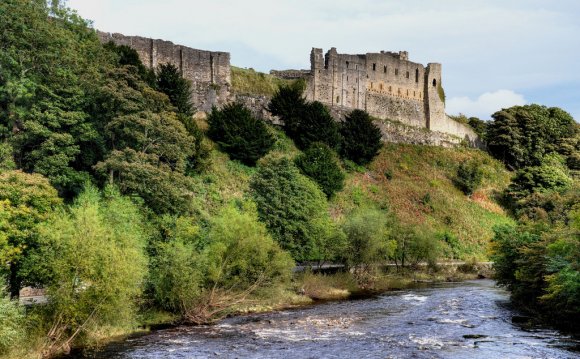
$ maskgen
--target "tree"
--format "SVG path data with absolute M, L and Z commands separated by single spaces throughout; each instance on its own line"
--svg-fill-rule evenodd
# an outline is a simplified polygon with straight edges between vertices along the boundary
M 335 193 L 340 191 L 344 186 L 345 175 L 341 169 L 335 153 L 326 144 L 318 142 L 313 144 L 302 154 L 295 159 L 295 164 L 301 171 L 305 175 L 309 177 L 317 183 L 328 198 L 332 197 Z
M 364 272 L 365 269 L 377 264 L 386 262 L 386 260 L 394 254 L 396 245 L 395 241 L 390 239 L 390 225 L 389 220 L 384 214 L 377 210 L 371 209 L 360 209 L 349 215 L 346 221 L 341 227 L 346 235 L 348 243 L 348 248 L 346 253 L 347 263 L 356 270 Z
M 47 335 L 45 353 L 52 354 L 68 351 L 70 347 L 81 334 L 88 333 L 102 325 L 125 325 L 134 321 L 137 297 L 141 294 L 147 269 L 147 258 L 145 252 L 147 236 L 139 208 L 127 198 L 123 197 L 114 188 L 107 188 L 102 196 L 95 187 L 88 186 L 79 196 L 69 211 L 60 213 L 40 229 L 41 244 L 38 250 L 28 258 L 27 263 L 29 270 L 42 280 L 47 289 L 50 300 L 48 309 L 52 316 L 50 329 Z
M 260 165 L 257 172 L 252 178 L 250 184 L 250 193 L 257 206 L 258 215 L 260 219 L 266 226 L 273 237 L 280 245 L 284 249 L 290 252 L 295 260 L 300 261 L 316 259 L 316 249 L 321 229 L 320 225 L 324 218 L 328 218 L 326 198 L 324 194 L 314 182 L 301 174 L 288 158 L 266 158 Z
M 482 182 L 483 178 L 483 170 L 480 164 L 476 161 L 464 161 L 458 167 L 456 176 L 454 180 L 455 184 L 463 193 L 467 195 L 471 195 L 478 189 Z
M 271 237 L 263 224 L 259 222 L 253 204 L 245 202 L 241 209 L 231 205 L 227 206 L 216 216 L 211 219 L 207 236 L 200 235 L 196 227 L 184 218 L 176 220 L 171 236 L 166 241 L 159 244 L 157 255 L 154 260 L 152 279 L 156 298 L 167 308 L 178 312 L 190 323 L 205 323 L 222 317 L 230 311 L 233 306 L 240 304 L 257 291 L 286 283 L 290 278 L 293 262 L 289 254 L 281 250 L 277 243 Z
M 279 116 L 282 120 L 289 121 L 295 118 L 294 114 L 299 112 L 306 104 L 306 102 L 303 96 L 304 87 L 297 83 L 289 86 L 281 86 L 271 100 L 268 106 L 268 110 L 275 116 Z M 290 128 L 294 126 L 290 122 L 285 124 L 285 126 Z
M 487 132 L 488 122 L 482 120 L 476 117 L 469 117 L 468 122 L 468 124 L 481 139 L 485 140 L 487 137 Z
M 156 213 L 188 212 L 191 193 L 190 181 L 185 174 L 195 156 L 195 141 L 175 113 L 171 111 L 171 105 L 167 96 L 150 88 L 138 76 L 133 66 L 111 69 L 107 81 L 107 85 L 102 88 L 99 97 L 102 109 L 100 121 L 103 125 L 109 150 L 104 159 L 95 165 L 94 169 L 110 183 L 116 184 L 124 194 L 135 194 L 143 198 Z
M 229 154 L 231 159 L 238 160 L 247 165 L 253 166 L 259 158 L 263 157 L 271 149 L 275 142 L 275 138 L 270 132 L 264 122 L 254 117 L 249 110 L 239 103 L 234 103 L 225 106 L 220 110 L 214 107 L 208 118 L 209 129 L 208 136 L 217 143 L 225 152 Z
M 150 88 L 154 88 L 158 85 L 158 80 L 153 69 L 148 69 L 142 62 L 136 50 L 129 46 L 125 45 L 118 45 L 111 41 L 104 45 L 104 48 L 115 55 L 115 65 L 118 67 L 130 66 L 135 68 L 141 80 L 145 82 Z
M 177 67 L 172 64 L 160 64 L 157 75 L 157 89 L 167 95 L 172 104 L 176 107 L 179 114 L 189 117 L 193 116 L 194 110 L 193 105 L 191 102 L 191 93 L 192 91 L 190 82 L 182 77 L 177 68 Z
M 515 203 L 534 193 L 562 192 L 569 188 L 572 184 L 572 180 L 569 176 L 567 167 L 563 163 L 563 158 L 556 154 L 545 156 L 541 165 L 537 166 L 526 167 L 517 171 L 516 175 L 506 192 L 509 199 Z
M 293 111 L 291 117 L 283 117 L 284 124 L 284 128 L 289 137 L 293 139 L 299 149 L 306 149 L 312 144 L 316 142 L 322 142 L 326 144 L 335 151 L 339 150 L 342 142 L 342 138 L 340 134 L 338 125 L 327 109 L 322 103 L 315 101 L 316 102 L 307 103 L 303 106 Z
M 21 270 L 23 260 L 28 256 L 29 252 L 38 247 L 38 225 L 48 220 L 55 209 L 60 206 L 61 200 L 58 196 L 56 189 L 50 185 L 48 179 L 38 174 L 27 174 L 19 171 L 0 172 L 0 262 L 9 265 L 0 267 L 0 275 L 8 274 L 9 280 L 9 289 L 12 297 L 17 297 L 24 281 L 28 279 Z
M 100 155 L 102 138 L 90 116 L 90 101 L 91 95 L 102 79 L 102 66 L 108 62 L 94 31 L 88 28 L 86 22 L 75 14 L 61 6 L 51 7 L 42 1 L 8 0 L 0 3 L 0 91 L 0 138 L 8 140 L 12 145 L 17 166 L 27 172 L 35 172 L 45 175 L 60 192 L 69 197 L 80 191 L 83 183 L 90 178 L 90 160 Z
M 345 120 L 341 125 L 341 132 L 343 139 L 342 156 L 351 160 L 361 165 L 371 162 L 378 153 L 382 146 L 382 135 L 380 129 L 373 123 L 371 118 L 365 111 L 359 110 L 354 110 L 346 116 Z
M 503 161 L 509 169 L 518 169 L 529 166 L 539 166 L 544 156 L 553 153 L 561 153 L 564 148 L 560 145 L 567 139 L 575 137 L 578 131 L 578 126 L 567 112 L 555 107 L 550 108 L 533 104 L 535 105 L 516 106 L 496 112 L 493 116 L 493 120 L 488 126 L 487 140 L 490 153 L 495 157 Z

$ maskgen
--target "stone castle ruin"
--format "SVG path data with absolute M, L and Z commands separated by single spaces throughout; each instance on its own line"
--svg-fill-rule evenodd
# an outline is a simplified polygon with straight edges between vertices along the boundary
M 313 48 L 311 54 L 311 70 L 299 70 L 271 71 L 272 76 L 289 79 L 304 79 L 307 84 L 305 95 L 308 100 L 321 102 L 329 106 L 333 114 L 343 114 L 353 109 L 361 109 L 380 119 L 398 121 L 404 128 L 392 122 L 380 123 L 386 141 L 419 143 L 441 145 L 452 145 L 465 141 L 474 146 L 479 145 L 479 138 L 469 126 L 455 121 L 446 115 L 443 95 L 441 65 L 433 62 L 425 66 L 409 61 L 409 54 L 403 51 L 398 53 L 384 52 L 359 55 L 338 54 L 334 47 L 323 56 L 323 49 Z M 257 113 L 264 113 L 264 106 L 268 99 L 254 99 L 242 98 L 231 91 L 230 53 L 194 49 L 162 40 L 96 31 L 102 43 L 111 41 L 118 45 L 127 45 L 136 50 L 145 67 L 156 68 L 161 64 L 170 63 L 177 67 L 184 78 L 192 82 L 192 102 L 198 110 L 209 112 L 213 106 L 220 106 L 240 99 L 248 106 L 261 107 L 252 110 Z M 433 132 L 428 135 L 420 129 L 427 129 Z
M 176 45 L 171 42 L 136 36 L 127 36 L 116 33 L 109 33 L 97 31 L 101 43 L 107 43 L 111 41 L 118 45 L 126 45 L 136 50 L 143 64 L 150 68 L 156 68 L 161 64 L 170 63 L 178 68 L 182 76 L 192 82 L 192 103 L 200 110 L 209 112 L 214 105 L 219 106 L 228 102 L 230 98 L 231 75 L 230 64 L 230 54 L 226 52 L 216 52 L 194 49 L 180 45 Z
M 363 109 L 376 118 L 395 120 L 407 125 L 450 134 L 472 142 L 476 141 L 477 136 L 471 128 L 448 117 L 445 112 L 441 65 L 437 63 L 429 63 L 426 67 L 421 64 L 409 61 L 409 54 L 405 50 L 397 53 L 390 52 L 370 53 L 359 55 L 338 54 L 335 48 L 330 49 L 324 57 L 321 49 L 314 48 L 311 53 L 311 70 L 307 78 L 307 99 L 319 101 L 329 106 L 347 110 Z

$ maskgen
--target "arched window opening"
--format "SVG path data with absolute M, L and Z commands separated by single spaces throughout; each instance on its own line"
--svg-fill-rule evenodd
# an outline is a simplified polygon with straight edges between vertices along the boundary
M 348 70 L 349 66 L 349 61 L 346 61 L 346 67 Z
M 437 80 L 435 79 L 433 79 L 432 83 L 433 87 L 436 87 L 437 85 Z
M 387 73 L 387 67 L 385 64 L 384 69 L 384 73 Z
M 409 79 L 410 78 L 410 74 L 408 70 L 406 73 L 406 78 Z

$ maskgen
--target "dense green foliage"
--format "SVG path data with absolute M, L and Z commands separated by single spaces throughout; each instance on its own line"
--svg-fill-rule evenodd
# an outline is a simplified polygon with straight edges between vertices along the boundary
M 580 127 L 568 113 L 558 108 L 550 108 L 538 105 L 527 105 L 525 106 L 516 106 L 497 112 L 493 115 L 493 121 L 488 125 L 487 134 L 489 151 L 495 157 L 501 160 L 511 169 L 518 169 L 529 166 L 540 166 L 545 155 L 556 153 L 570 156 L 572 153 L 564 153 L 568 149 L 563 145 L 576 137 Z
M 334 150 L 339 150 L 342 142 L 342 138 L 340 134 L 338 125 L 331 115 L 328 109 L 321 103 L 317 101 L 312 102 L 308 102 L 303 99 L 303 89 L 299 86 L 286 86 L 280 88 L 273 97 L 269 105 L 270 112 L 275 116 L 279 116 L 283 123 L 284 130 L 289 137 L 293 139 L 298 148 L 302 149 L 306 149 L 312 144 L 316 142 L 321 142 L 325 143 Z
M 345 120 L 341 125 L 340 130 L 343 138 L 342 153 L 343 157 L 351 160 L 360 165 L 364 165 L 370 162 L 375 158 L 382 146 L 382 135 L 380 130 L 373 122 L 369 115 L 365 111 L 359 110 L 354 110 L 346 116 Z
M 343 190 L 345 176 L 341 168 L 336 155 L 325 143 L 314 143 L 311 146 L 295 159 L 296 166 L 300 169 L 303 174 L 314 180 L 328 197 L 332 197 L 337 192 Z
M 0 326 L 0 355 L 7 353 L 12 347 L 21 343 L 25 335 L 25 314 L 23 309 L 16 300 L 11 300 L 9 296 L 0 287 L 0 323 L 3 323 Z
M 580 317 L 580 230 L 578 218 L 580 200 L 578 179 L 574 178 L 578 153 L 578 124 L 574 122 L 570 115 L 558 108 L 548 108 L 536 105 L 513 107 L 495 114 L 493 122 L 489 125 L 488 136 L 492 153 L 505 161 L 506 165 L 518 169 L 512 183 L 507 189 L 505 195 L 508 204 L 519 221 L 517 226 L 496 228 L 494 240 L 494 261 L 498 282 L 509 289 L 515 302 L 557 324 L 577 330 Z
M 52 326 L 48 335 L 50 342 L 46 351 L 56 354 L 68 346 L 78 336 L 100 325 L 132 323 L 135 319 L 136 299 L 140 296 L 145 278 L 147 263 L 145 248 L 147 241 L 147 235 L 139 208 L 112 188 L 107 188 L 102 196 L 96 188 L 89 186 L 80 194 L 67 212 L 63 211 L 41 226 L 39 231 L 40 245 L 26 260 L 25 267 L 31 275 L 46 286 L 50 299 L 49 310 L 52 317 Z
M 271 149 L 274 144 L 275 140 L 263 121 L 255 118 L 249 110 L 239 103 L 234 103 L 225 106 L 221 109 L 213 108 L 211 113 L 208 117 L 208 122 L 209 126 L 208 135 L 214 141 L 219 144 L 220 148 L 229 154 L 232 159 L 238 160 L 247 165 L 255 165 L 256 161 L 265 155 Z
M 483 179 L 483 170 L 480 164 L 474 161 L 469 162 L 463 162 L 458 166 L 457 173 L 456 177 L 454 181 L 457 187 L 467 195 L 471 195 L 481 186 Z
M 0 275 L 9 277 L 9 289 L 12 296 L 16 296 L 22 287 L 22 282 L 27 279 L 21 269 L 21 263 L 31 250 L 37 248 L 39 241 L 38 225 L 47 220 L 51 215 L 55 208 L 61 204 L 61 199 L 57 196 L 57 192 L 50 184 L 46 178 L 38 174 L 27 174 L 19 171 L 0 172 L 0 261 L 9 265 L 0 267 Z
M 161 92 L 165 93 L 169 98 L 170 102 L 177 108 L 177 112 L 185 116 L 192 117 L 194 110 L 191 100 L 191 93 L 192 91 L 190 82 L 181 76 L 176 66 L 172 64 L 160 64 L 157 76 L 157 89 Z
M 282 248 L 289 251 L 295 260 L 299 261 L 316 259 L 317 243 L 322 240 L 321 235 L 325 232 L 324 223 L 328 218 L 325 195 L 314 182 L 302 175 L 288 158 L 267 158 L 260 164 L 258 171 L 252 179 L 250 185 L 252 197 L 256 203 L 259 217 L 266 225 L 272 235 Z
M 348 265 L 360 269 L 361 266 L 365 266 L 383 263 L 391 257 L 395 253 L 396 242 L 390 239 L 389 233 L 392 226 L 389 222 L 389 219 L 381 211 L 369 209 L 360 209 L 351 214 L 342 227 L 348 241 L 348 246 L 345 254 Z
M 12 143 L 17 166 L 27 172 L 36 172 L 47 176 L 60 193 L 70 196 L 78 192 L 89 176 L 91 159 L 100 154 L 102 138 L 97 125 L 91 119 L 91 98 L 102 77 L 99 64 L 104 61 L 105 54 L 94 32 L 87 28 L 85 21 L 74 14 L 59 8 L 49 9 L 46 1 L 8 0 L 0 4 L 0 138 Z M 48 21 L 49 12 L 55 21 Z
M 231 309 L 231 305 L 253 292 L 285 283 L 288 279 L 293 263 L 289 255 L 281 250 L 275 241 L 271 238 L 263 224 L 258 222 L 255 210 L 250 206 L 241 210 L 228 206 L 211 221 L 209 231 L 206 236 L 200 234 L 197 227 L 185 218 L 175 220 L 171 237 L 157 245 L 151 278 L 156 298 L 166 309 L 178 312 L 194 322 L 203 322 L 220 317 Z

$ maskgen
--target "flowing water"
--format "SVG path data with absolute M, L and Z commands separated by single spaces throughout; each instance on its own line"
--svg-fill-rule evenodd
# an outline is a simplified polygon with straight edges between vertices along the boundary
M 580 358 L 580 341 L 554 330 L 542 328 L 525 328 L 512 324 L 512 317 L 519 314 L 509 307 L 508 293 L 495 287 L 493 281 L 484 280 L 452 284 L 442 284 L 423 288 L 391 292 L 372 298 L 322 304 L 293 310 L 231 318 L 212 326 L 182 327 L 159 331 L 109 346 L 95 356 L 98 358 L 353 358 L 531 358 Z

